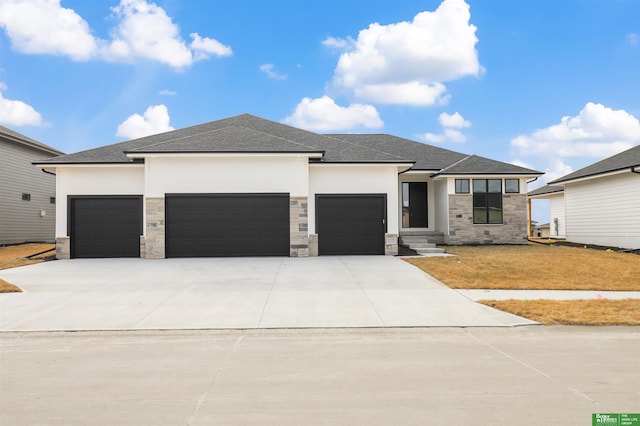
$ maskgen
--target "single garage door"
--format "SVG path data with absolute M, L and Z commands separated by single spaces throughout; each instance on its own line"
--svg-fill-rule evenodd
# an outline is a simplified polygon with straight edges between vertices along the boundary
M 140 257 L 140 236 L 142 232 L 142 196 L 102 197 L 70 197 L 69 204 L 69 227 L 72 258 Z
M 384 237 L 386 230 L 386 195 L 316 195 L 316 229 L 318 236 L 318 249 L 320 255 L 373 255 L 384 254 Z
M 166 217 L 166 257 L 257 256 L 288 256 L 290 248 L 289 229 L 289 194 L 235 194 L 179 195 L 166 195 L 165 213 Z

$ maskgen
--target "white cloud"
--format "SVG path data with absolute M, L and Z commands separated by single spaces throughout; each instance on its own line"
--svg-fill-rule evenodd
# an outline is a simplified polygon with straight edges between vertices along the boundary
M 223 44 L 215 39 L 207 37 L 201 37 L 196 33 L 191 33 L 190 36 L 193 40 L 190 45 L 190 47 L 195 53 L 195 59 L 200 60 L 209 58 L 211 54 L 221 57 L 232 56 L 232 48 Z
M 427 133 L 423 135 L 418 135 L 418 137 L 433 143 L 444 143 L 449 142 L 462 143 L 466 142 L 466 137 L 459 129 L 471 127 L 471 122 L 465 120 L 461 114 L 457 112 L 450 114 L 444 112 L 439 115 L 438 120 L 443 127 L 443 131 L 441 134 Z
M 478 40 L 475 34 L 476 27 L 469 23 L 470 17 L 469 6 L 462 0 L 446 0 L 433 12 L 426 11 L 417 14 L 411 22 L 401 22 L 388 25 L 373 23 L 367 29 L 361 30 L 355 42 L 351 43 L 341 39 L 327 38 L 322 44 L 333 48 L 341 47 L 345 50 L 341 55 L 335 70 L 333 82 L 333 87 L 353 94 L 357 99 L 384 104 L 404 104 L 426 106 L 441 103 L 441 98 L 445 96 L 446 88 L 443 83 L 467 76 L 478 76 L 481 70 L 475 45 Z
M 631 32 L 627 34 L 626 39 L 628 43 L 632 46 L 633 46 L 637 45 L 640 41 L 640 35 L 636 34 L 638 33 Z
M 356 43 L 350 36 L 345 39 L 332 37 L 329 37 L 322 41 L 322 44 L 326 47 L 333 49 L 345 50 L 346 49 L 351 49 L 355 47 Z
M 285 123 L 298 127 L 313 131 L 326 131 L 349 130 L 357 127 L 372 128 L 381 128 L 384 124 L 374 106 L 361 104 L 354 104 L 344 107 L 337 105 L 333 99 L 327 96 L 320 98 L 303 98 L 296 108 L 292 115 L 284 119 Z
M 455 114 L 449 114 L 444 112 L 439 115 L 438 121 L 443 127 L 454 128 L 467 128 L 471 126 L 471 122 L 465 120 L 463 116 L 458 112 L 453 113 Z
M 259 69 L 269 77 L 269 78 L 277 80 L 285 80 L 289 77 L 285 74 L 282 74 L 276 71 L 275 72 L 275 68 L 274 64 L 266 63 L 268 64 L 264 64 L 260 65 Z
M 72 9 L 62 7 L 59 0 L 37 0 L 33 1 L 17 0 L 2 0 L 0 4 L 0 27 L 4 28 L 11 41 L 12 47 L 20 52 L 32 54 L 50 54 L 68 56 L 75 60 L 84 61 L 91 59 L 96 53 L 98 46 L 98 42 L 91 33 L 88 23 Z
M 164 89 L 160 91 L 159 90 L 158 94 L 164 96 L 173 96 L 177 95 L 177 92 L 166 89 Z
M 188 46 L 181 37 L 178 25 L 166 14 L 165 10 L 154 3 L 143 0 L 120 0 L 119 4 L 110 9 L 117 24 L 110 32 L 111 40 L 104 40 L 94 36 L 88 23 L 72 9 L 62 7 L 59 0 L 1 0 L 0 5 L 0 27 L 4 28 L 11 41 L 12 47 L 18 51 L 30 54 L 52 54 L 66 56 L 78 61 L 84 61 L 96 58 L 117 62 L 133 62 L 138 59 L 151 60 L 166 64 L 178 69 L 189 66 L 195 61 L 208 58 L 213 55 L 222 57 L 232 55 L 231 48 L 209 37 L 202 37 L 196 33 L 191 33 L 192 42 Z
M 170 124 L 170 119 L 167 108 L 164 104 L 149 106 L 142 116 L 136 113 L 130 116 L 118 126 L 116 136 L 133 139 L 173 130 L 173 128 Z
M 603 105 L 588 102 L 577 116 L 572 117 L 568 116 L 562 117 L 560 123 L 536 131 L 530 135 L 521 135 L 511 140 L 511 145 L 519 155 L 536 156 L 542 156 L 549 159 L 579 157 L 604 158 L 630 148 L 640 141 L 640 121 L 634 116 L 623 110 L 614 110 Z
M 38 126 L 42 125 L 42 117 L 40 113 L 36 111 L 33 107 L 22 101 L 18 100 L 5 99 L 1 91 L 7 90 L 7 86 L 4 82 L 0 82 L 0 124 L 14 126 L 26 126 L 24 125 Z
M 640 143 L 640 121 L 634 116 L 623 110 L 614 110 L 603 105 L 589 102 L 585 106 L 577 116 L 563 116 L 559 123 L 536 131 L 529 135 L 521 135 L 511 140 L 511 146 L 514 154 L 544 165 L 536 169 L 544 169 L 546 173 L 542 181 L 547 182 L 563 176 L 573 171 L 630 148 Z

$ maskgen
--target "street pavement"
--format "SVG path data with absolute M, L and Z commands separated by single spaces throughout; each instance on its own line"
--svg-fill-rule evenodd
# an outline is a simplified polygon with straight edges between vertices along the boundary
M 640 412 L 640 327 L 553 327 L 529 326 L 500 328 L 409 328 L 250 330 L 75 332 L 0 332 L 0 425 L 416 425 L 590 425 L 592 413 Z

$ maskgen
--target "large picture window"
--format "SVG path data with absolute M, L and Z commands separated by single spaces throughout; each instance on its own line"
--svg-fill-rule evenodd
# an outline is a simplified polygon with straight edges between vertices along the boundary
M 502 224 L 502 179 L 473 179 L 473 220 L 474 224 Z

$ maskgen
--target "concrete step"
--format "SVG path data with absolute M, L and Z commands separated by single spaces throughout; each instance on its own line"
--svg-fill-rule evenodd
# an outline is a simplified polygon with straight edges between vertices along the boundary
M 428 239 L 426 237 L 422 236 L 401 236 L 400 238 L 400 242 L 405 245 L 415 243 L 428 243 Z
M 425 248 L 435 248 L 436 246 L 435 244 L 426 242 L 422 242 L 418 243 L 413 243 L 407 244 L 408 247 L 414 250 Z
M 421 255 L 426 254 L 445 253 L 445 250 L 441 248 L 433 247 L 429 248 L 427 248 L 415 249 L 416 252 Z

